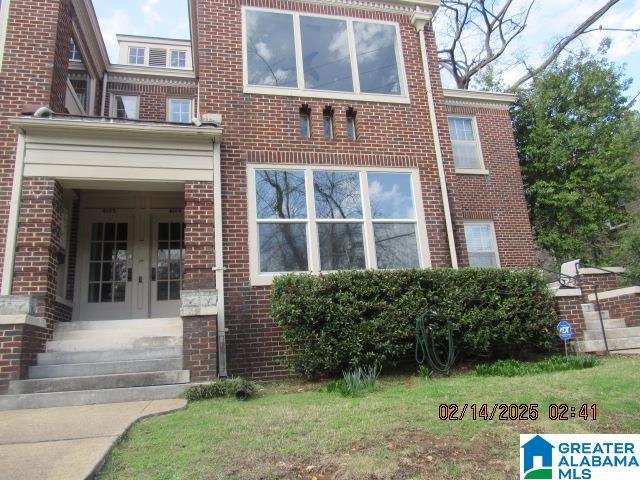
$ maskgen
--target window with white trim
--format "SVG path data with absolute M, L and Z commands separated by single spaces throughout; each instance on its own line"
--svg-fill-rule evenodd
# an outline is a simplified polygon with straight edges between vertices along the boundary
M 168 121 L 176 123 L 190 123 L 193 117 L 192 112 L 192 103 L 193 103 L 191 99 L 168 99 Z
M 464 225 L 465 236 L 469 262 L 469 267 L 482 267 L 495 268 L 500 266 L 499 261 L 494 226 L 493 222 L 489 221 L 481 222 L 465 222 Z
M 142 47 L 129 47 L 129 65 L 145 65 L 146 61 L 146 49 Z
M 467 117 L 449 116 L 448 121 L 452 144 L 455 167 L 460 170 L 482 170 L 484 169 L 474 117 Z
M 139 96 L 119 95 L 113 95 L 112 106 L 112 116 L 116 118 L 129 119 L 139 119 Z
M 173 50 L 171 52 L 171 68 L 186 68 L 187 64 L 187 51 Z
M 73 38 L 72 37 L 70 41 L 69 54 L 69 60 L 72 61 L 82 62 L 82 57 L 80 52 Z
M 406 80 L 402 60 L 398 25 L 394 23 L 315 15 L 251 8 L 244 8 L 245 45 L 245 84 L 250 87 L 273 87 L 276 94 L 278 88 L 285 90 L 328 92 L 365 96 L 387 96 L 394 97 L 407 96 Z
M 407 171 L 327 167 L 273 167 L 251 166 L 249 170 L 250 182 L 250 202 L 252 269 L 253 278 L 267 283 L 274 274 L 289 272 L 322 272 L 344 270 L 421 268 L 429 265 L 426 256 L 426 233 L 423 222 L 418 222 L 417 172 Z

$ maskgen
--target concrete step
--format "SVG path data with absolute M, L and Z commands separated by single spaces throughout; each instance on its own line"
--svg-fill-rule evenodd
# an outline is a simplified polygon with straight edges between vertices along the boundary
M 86 321 L 62 322 L 56 325 L 56 330 L 95 330 L 128 329 L 144 329 L 146 328 L 182 326 L 182 319 L 178 317 L 176 318 L 142 319 L 122 320 Z
M 618 350 L 628 350 L 640 348 L 640 337 L 629 337 L 625 338 L 617 338 L 607 339 L 609 349 Z M 579 351 L 587 353 L 590 352 L 605 352 L 604 340 L 590 340 L 578 342 L 577 347 Z
M 53 334 L 53 340 L 57 341 L 72 340 L 80 340 L 89 341 L 103 339 L 107 336 L 110 338 L 135 338 L 152 337 L 175 336 L 179 337 L 183 335 L 183 330 L 181 326 L 160 326 L 144 328 L 126 329 L 125 328 L 92 330 L 88 329 L 72 330 L 66 329 L 60 330 L 56 329 Z
M 45 393 L 10 395 L 0 395 L 0 411 L 5 410 L 30 409 L 54 407 L 111 403 L 178 398 L 182 396 L 185 390 L 189 388 L 192 384 L 180 384 L 123 388 Z
M 599 323 L 600 315 L 599 317 L 599 312 L 595 311 L 592 312 L 588 311 L 583 311 L 583 313 L 585 321 L 598 321 Z M 606 310 L 601 311 L 603 320 L 611 318 L 610 317 L 610 313 Z
M 172 371 L 128 373 L 124 374 L 100 375 L 80 377 L 66 377 L 10 381 L 8 394 L 47 393 L 69 391 L 94 390 L 160 385 L 180 384 L 189 382 L 189 370 L 174 370 Z
M 140 360 L 163 359 L 182 356 L 182 345 L 169 347 L 114 350 L 80 352 L 57 352 L 39 353 L 37 357 L 37 362 L 38 366 L 88 363 L 113 362 L 135 360 Z
M 604 319 L 603 322 L 605 329 L 611 329 L 626 328 L 626 323 L 624 319 Z M 595 321 L 587 321 L 585 322 L 587 330 L 601 330 L 601 325 L 599 320 Z
M 37 379 L 63 377 L 81 377 L 86 376 L 130 373 L 164 371 L 175 370 L 182 369 L 182 357 L 169 358 L 144 360 L 137 360 L 106 362 L 51 365 L 43 365 L 33 366 L 29 368 L 29 379 Z
M 182 345 L 182 336 L 164 336 L 132 337 L 128 335 L 110 335 L 106 331 L 104 335 L 87 339 L 61 340 L 52 340 L 47 343 L 46 352 L 88 352 L 112 350 L 141 349 L 150 348 L 173 347 Z
M 634 337 L 640 337 L 640 327 L 627 327 L 625 328 L 619 328 L 609 329 L 605 328 L 605 332 L 608 340 L 613 339 L 627 338 Z M 594 330 L 588 330 L 584 332 L 584 341 L 596 340 L 600 340 L 604 337 L 601 329 L 596 329 Z

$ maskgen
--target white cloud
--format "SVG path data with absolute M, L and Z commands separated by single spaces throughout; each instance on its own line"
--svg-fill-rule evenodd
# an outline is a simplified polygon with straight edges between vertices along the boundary
M 145 22 L 149 24 L 160 24 L 163 20 L 163 16 L 159 13 L 158 6 L 159 0 L 145 0 L 140 8 L 143 14 L 144 14 Z
M 118 62 L 118 57 L 119 47 L 116 35 L 119 33 L 123 33 L 136 34 L 138 31 L 134 26 L 128 13 L 123 10 L 116 10 L 110 17 L 104 18 L 100 18 L 99 21 L 107 49 L 112 62 Z

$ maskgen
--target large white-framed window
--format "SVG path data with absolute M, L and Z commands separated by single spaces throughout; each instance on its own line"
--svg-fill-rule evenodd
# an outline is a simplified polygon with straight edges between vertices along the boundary
M 352 99 L 396 103 L 409 103 L 409 100 L 399 27 L 397 23 L 336 16 L 320 15 L 252 7 L 243 7 L 244 92 L 255 93 L 341 99 Z
M 142 47 L 129 47 L 129 65 L 146 65 L 146 48 Z
M 171 50 L 171 68 L 183 69 L 187 67 L 187 52 L 183 50 Z
M 113 94 L 111 98 L 111 115 L 116 118 L 129 119 L 139 119 L 139 109 L 140 97 L 135 95 L 127 95 Z
M 500 263 L 494 224 L 493 221 L 474 221 L 464 221 L 464 228 L 466 244 L 469 262 L 469 267 L 482 268 L 500 268 Z
M 269 285 L 275 275 L 292 272 L 309 272 L 316 273 L 344 270 L 430 268 L 428 244 L 417 170 L 397 168 L 251 164 L 247 167 L 251 278 L 253 285 Z
M 453 150 L 454 162 L 457 173 L 484 174 L 488 173 L 485 168 L 479 138 L 477 124 L 475 117 L 467 116 L 457 116 L 453 115 L 448 117 L 448 122 L 451 138 Z
M 193 100 L 186 98 L 171 98 L 167 100 L 167 120 L 176 123 L 191 123 L 193 116 Z

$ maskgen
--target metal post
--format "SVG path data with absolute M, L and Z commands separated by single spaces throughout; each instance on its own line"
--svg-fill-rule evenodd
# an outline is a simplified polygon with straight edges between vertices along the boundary
M 597 305 L 599 318 L 604 342 L 606 354 L 607 356 L 609 355 L 609 351 L 606 333 L 603 321 L 601 308 L 599 300 L 598 290 L 598 286 L 594 285 L 595 292 L 596 304 Z

